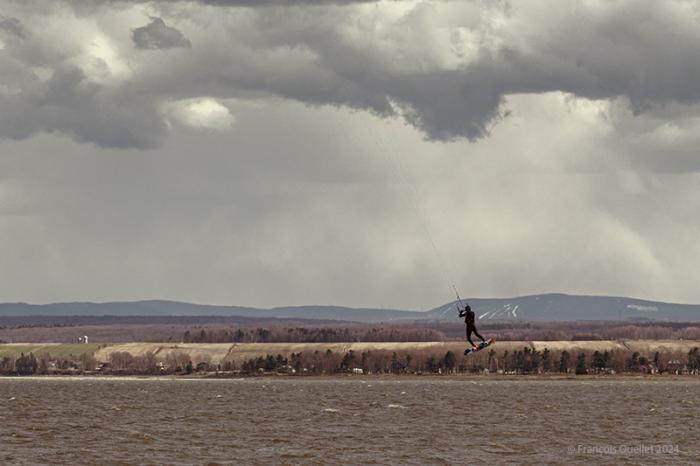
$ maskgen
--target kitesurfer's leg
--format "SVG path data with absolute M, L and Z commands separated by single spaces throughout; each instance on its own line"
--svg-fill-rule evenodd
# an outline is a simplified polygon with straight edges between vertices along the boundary
M 486 341 L 477 331 L 476 329 L 473 329 L 473 333 L 484 342 Z
M 473 342 L 471 338 L 472 329 L 468 326 L 466 326 L 466 334 L 467 340 L 473 348 L 474 347 L 476 346 Z

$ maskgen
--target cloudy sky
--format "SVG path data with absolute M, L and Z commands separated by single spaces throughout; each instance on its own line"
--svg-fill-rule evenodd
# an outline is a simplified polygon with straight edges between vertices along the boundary
M 452 283 L 467 297 L 501 297 L 544 292 L 621 295 L 678 302 L 700 302 L 700 2 L 686 1 L 308 1 L 298 0 L 118 1 L 0 0 L 0 301 L 97 301 L 163 298 L 208 303 L 266 306 L 314 303 L 428 310 L 453 298 Z

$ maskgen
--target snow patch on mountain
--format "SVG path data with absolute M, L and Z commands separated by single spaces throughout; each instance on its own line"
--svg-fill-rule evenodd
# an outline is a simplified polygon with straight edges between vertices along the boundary
M 656 306 L 631 304 L 628 304 L 626 307 L 633 310 L 644 312 L 658 312 L 658 307 Z
M 485 312 L 479 315 L 479 319 L 490 319 L 488 320 L 498 319 L 517 318 L 518 316 L 517 312 L 520 306 L 521 305 L 509 303 L 495 310 Z

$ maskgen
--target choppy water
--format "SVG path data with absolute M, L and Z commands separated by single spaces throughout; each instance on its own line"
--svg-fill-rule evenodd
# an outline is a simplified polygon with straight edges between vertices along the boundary
M 282 378 L 263 378 L 236 380 L 137 379 L 0 379 L 0 464 L 98 464 L 113 465 L 170 464 L 361 464 L 462 464 L 488 461 L 492 464 L 690 464 L 700 462 L 700 380 L 590 380 L 499 380 L 428 378 Z

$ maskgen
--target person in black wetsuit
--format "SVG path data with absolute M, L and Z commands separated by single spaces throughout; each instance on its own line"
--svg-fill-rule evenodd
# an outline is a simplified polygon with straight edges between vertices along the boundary
M 474 349 L 476 347 L 471 338 L 472 333 L 482 340 L 483 342 L 487 342 L 478 332 L 475 326 L 475 314 L 472 310 L 470 306 L 467 304 L 464 309 L 459 311 L 459 316 L 460 318 L 464 317 L 466 326 L 466 336 L 468 341 Z

